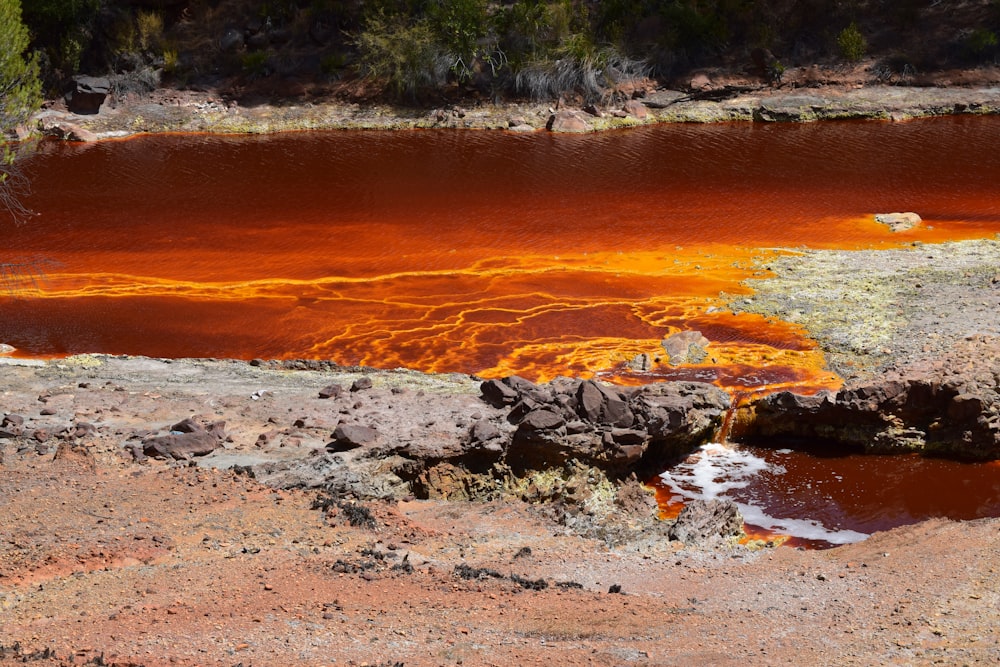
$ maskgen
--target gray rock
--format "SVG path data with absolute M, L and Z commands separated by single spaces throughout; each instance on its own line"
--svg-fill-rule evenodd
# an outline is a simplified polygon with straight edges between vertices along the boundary
M 681 512 L 674 524 L 668 532 L 670 539 L 677 540 L 688 546 L 698 546 L 722 539 L 743 537 L 743 519 L 735 503 L 729 499 L 715 499 L 713 500 L 695 500 L 688 503 Z
M 318 395 L 320 399 L 338 398 L 343 392 L 343 387 L 338 384 L 331 384 L 319 390 Z
M 888 226 L 891 232 L 896 232 L 905 231 L 920 225 L 922 221 L 921 217 L 916 213 L 912 212 L 898 212 L 894 213 L 886 213 L 876 214 L 874 218 L 876 222 Z
M 704 360 L 707 355 L 706 347 L 710 344 L 709 340 L 697 331 L 683 331 L 674 334 L 663 340 L 661 344 L 668 356 L 668 363 L 673 366 L 681 364 L 697 364 Z
M 186 460 L 196 456 L 204 456 L 221 447 L 220 439 L 214 434 L 206 430 L 202 430 L 197 432 L 165 435 L 152 438 L 143 443 L 143 454 L 157 458 L 172 458 L 178 460 Z
M 341 424 L 335 430 L 333 434 L 333 442 L 328 445 L 328 449 L 332 451 L 344 451 L 370 445 L 377 441 L 378 433 L 376 429 L 368 426 L 357 425 Z
M 369 376 L 364 376 L 359 378 L 353 382 L 351 388 L 351 392 L 356 392 L 369 389 L 373 386 L 372 380 Z

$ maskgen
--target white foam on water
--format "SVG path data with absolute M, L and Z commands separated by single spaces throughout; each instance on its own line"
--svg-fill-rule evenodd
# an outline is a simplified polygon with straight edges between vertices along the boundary
M 710 500 L 726 497 L 729 491 L 748 487 L 763 471 L 775 475 L 785 474 L 786 470 L 779 465 L 771 464 L 754 454 L 719 443 L 710 443 L 703 446 L 683 462 L 660 475 L 678 500 Z M 828 529 L 819 521 L 807 518 L 784 518 L 770 516 L 760 507 L 737 501 L 737 505 L 746 523 L 780 534 L 811 540 L 819 540 L 834 544 L 858 543 L 869 535 L 857 531 Z

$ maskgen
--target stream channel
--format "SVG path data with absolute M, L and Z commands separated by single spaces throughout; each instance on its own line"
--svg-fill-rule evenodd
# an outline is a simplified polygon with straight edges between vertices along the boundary
M 0 302 L 0 340 L 28 358 L 94 352 L 162 357 L 319 358 L 346 364 L 499 377 L 515 373 L 541 382 L 559 375 L 592 376 L 620 384 L 699 378 L 742 393 L 791 388 L 805 393 L 840 386 L 814 342 L 794 325 L 726 311 L 719 293 L 746 293 L 740 281 L 763 274 L 756 261 L 787 248 L 873 248 L 994 236 L 1000 229 L 1000 117 L 958 117 L 899 123 L 737 124 L 660 126 L 583 136 L 466 131 L 294 133 L 260 137 L 152 136 L 84 145 L 43 141 L 24 163 L 31 178 L 31 219 L 8 230 L 3 260 L 33 268 L 12 280 Z M 749 524 L 824 545 L 861 539 L 866 533 L 934 516 L 965 518 L 1000 515 L 1000 467 L 904 457 L 866 457 L 826 451 L 797 452 L 712 445 L 666 475 L 665 487 L 675 499 L 727 495 L 739 500 Z M 661 339 L 687 329 L 708 337 L 708 357 L 693 364 L 633 370 L 627 362 L 642 353 L 662 358 Z M 896 234 L 873 221 L 874 212 L 916 211 L 927 224 Z

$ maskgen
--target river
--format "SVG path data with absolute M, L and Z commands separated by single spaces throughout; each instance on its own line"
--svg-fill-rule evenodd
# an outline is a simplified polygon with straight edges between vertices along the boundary
M 498 376 L 516 373 L 541 381 L 560 375 L 593 375 L 623 384 L 671 378 L 699 378 L 742 391 L 787 386 L 808 392 L 840 385 L 810 339 L 793 325 L 725 312 L 719 294 L 745 292 L 739 281 L 763 273 L 754 262 L 786 247 L 855 248 L 992 236 L 1000 231 L 1000 117 L 958 117 L 899 123 L 738 124 L 658 126 L 587 136 L 448 131 L 299 133 L 259 137 L 152 136 L 82 145 L 45 141 L 24 164 L 32 178 L 31 220 L 7 230 L 4 260 L 38 267 L 37 281 L 23 281 L 1 299 L 0 339 L 28 357 L 100 352 L 168 357 L 321 358 L 352 364 Z M 638 373 L 625 364 L 638 354 L 663 357 L 659 343 L 666 335 L 691 328 L 711 340 L 704 363 L 677 368 L 662 364 Z M 874 212 L 916 211 L 927 224 L 896 235 L 872 221 Z M 1000 482 L 995 472 L 985 486 L 994 494 L 988 512 L 997 513 Z

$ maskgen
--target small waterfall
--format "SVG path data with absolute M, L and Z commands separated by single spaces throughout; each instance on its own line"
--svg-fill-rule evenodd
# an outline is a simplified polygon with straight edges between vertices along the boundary
M 726 409 L 721 423 L 715 434 L 714 441 L 721 444 L 729 444 L 732 436 L 737 417 L 738 410 L 746 405 L 752 393 L 735 391 L 737 392 L 731 392 L 731 400 L 730 407 Z

